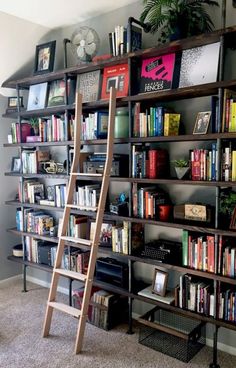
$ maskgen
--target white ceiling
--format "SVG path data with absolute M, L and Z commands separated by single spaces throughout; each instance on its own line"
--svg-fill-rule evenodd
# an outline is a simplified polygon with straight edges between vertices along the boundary
M 54 28 L 78 23 L 99 15 L 124 6 L 137 1 L 138 0 L 121 0 L 117 1 L 111 0 L 0 0 L 0 11 L 29 21 L 50 28 Z

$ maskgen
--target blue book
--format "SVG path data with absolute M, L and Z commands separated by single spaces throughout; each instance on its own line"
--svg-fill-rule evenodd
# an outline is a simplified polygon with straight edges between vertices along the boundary
M 163 136 L 164 134 L 164 107 L 158 107 L 157 110 L 157 136 Z
M 212 175 L 211 180 L 214 181 L 216 180 L 216 172 L 217 168 L 216 164 L 217 166 L 216 159 L 216 143 L 212 143 Z

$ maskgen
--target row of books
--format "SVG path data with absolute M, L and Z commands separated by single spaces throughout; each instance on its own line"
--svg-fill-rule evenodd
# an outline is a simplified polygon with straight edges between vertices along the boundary
M 124 221 L 122 225 L 112 226 L 112 251 L 117 253 L 128 254 L 128 245 L 129 223 L 126 221 Z
M 115 28 L 114 32 L 109 33 L 110 53 L 114 56 L 119 56 L 129 52 L 137 50 L 137 49 L 141 49 L 142 45 L 142 29 L 138 27 L 133 25 L 129 25 L 126 27 L 120 25 L 116 25 Z
M 38 173 L 40 167 L 40 163 L 44 161 L 48 161 L 50 159 L 50 155 L 49 151 L 45 151 L 32 149 L 24 149 L 22 152 L 22 170 L 23 174 L 33 174 Z
M 39 118 L 39 136 L 40 142 L 52 142 L 63 141 L 67 140 L 67 127 L 66 120 L 64 115 L 56 116 L 58 115 L 53 115 L 52 114 L 50 118 Z
M 201 236 L 194 234 L 189 234 L 189 232 L 183 229 L 182 240 L 182 262 L 183 266 L 189 267 L 194 269 L 215 273 L 215 251 L 214 236 L 210 235 L 205 236 Z
M 216 147 L 216 143 L 212 143 L 212 150 L 200 149 L 195 149 L 190 151 L 191 165 L 191 176 L 192 180 L 197 181 L 215 181 L 217 177 L 217 171 L 218 163 L 217 165 L 218 157 L 218 152 Z
M 22 213 L 21 208 L 17 208 L 16 213 L 16 227 L 18 231 L 24 231 L 32 233 L 36 233 L 40 235 L 45 235 L 50 234 L 50 230 L 54 225 L 54 221 L 53 217 L 47 214 L 46 214 L 42 211 L 35 211 L 32 209 L 24 209 Z M 24 217 L 24 222 L 23 219 L 23 215 Z
M 223 147 L 222 150 L 222 166 L 221 177 L 223 181 L 236 181 L 236 150 L 233 150 L 232 146 L 232 142 L 229 142 L 227 147 Z
M 227 290 L 219 293 L 218 300 L 218 318 L 221 319 L 231 322 L 236 322 L 236 292 L 229 289 Z
M 57 245 L 53 244 L 49 242 L 43 241 L 26 236 L 24 242 L 25 240 L 25 256 L 27 261 L 36 263 L 43 264 L 54 267 L 56 258 Z M 88 266 L 90 252 L 77 249 L 71 247 L 70 250 L 67 248 L 65 248 L 62 258 L 61 268 L 77 272 L 86 274 Z
M 108 112 L 106 111 L 98 111 L 94 113 L 89 113 L 88 117 L 84 118 L 83 118 L 81 130 L 81 139 L 84 140 L 89 140 L 101 138 L 106 138 L 107 136 L 108 124 Z
M 208 316 L 214 316 L 214 296 L 213 287 L 209 280 L 204 279 L 200 279 L 188 274 L 180 275 L 180 282 L 178 292 L 178 303 L 177 303 L 180 308 L 188 309 L 188 310 L 207 315 Z
M 222 132 L 236 132 L 236 95 L 235 91 L 230 91 L 232 90 L 225 89 L 224 91 L 223 108 L 222 127 Z
M 158 206 L 164 204 L 168 203 L 167 202 L 166 194 L 156 187 L 155 186 L 145 187 L 138 189 L 136 182 L 135 184 L 134 182 L 132 190 L 133 198 L 133 216 L 136 217 L 144 218 L 149 219 L 147 218 L 153 219 L 158 217 Z
M 93 185 L 89 185 L 81 186 L 77 187 L 74 193 L 73 202 L 73 204 L 77 206 L 81 209 L 93 211 L 96 211 L 100 195 L 101 187 L 98 183 Z
M 67 236 L 78 238 L 86 238 L 87 232 L 87 217 L 82 216 L 78 215 L 71 214 L 69 217 L 69 219 L 67 229 Z M 60 234 L 62 223 L 62 219 L 59 219 L 58 230 L 58 237 Z
M 164 107 L 151 107 L 144 112 L 140 111 L 141 107 L 140 102 L 136 102 L 134 109 L 134 113 L 133 132 L 134 137 L 138 137 L 165 136 L 169 136 L 178 135 L 179 133 L 180 118 L 180 114 L 171 113 L 167 112 Z
M 132 177 L 137 178 L 163 178 L 168 175 L 169 171 L 168 152 L 163 149 L 150 149 L 149 147 L 141 145 L 132 145 Z

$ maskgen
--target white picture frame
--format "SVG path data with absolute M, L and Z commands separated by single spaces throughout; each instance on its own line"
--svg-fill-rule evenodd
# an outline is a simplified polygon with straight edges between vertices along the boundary
M 27 110 L 29 111 L 33 110 L 44 109 L 46 105 L 48 84 L 46 81 L 45 83 L 43 83 L 32 85 L 30 86 L 28 99 Z

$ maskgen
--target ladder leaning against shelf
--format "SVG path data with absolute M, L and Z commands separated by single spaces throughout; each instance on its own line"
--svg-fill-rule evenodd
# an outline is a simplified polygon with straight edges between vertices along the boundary
M 66 236 L 67 227 L 71 209 L 76 209 L 81 207 L 72 204 L 73 195 L 78 174 L 81 142 L 81 126 L 82 104 L 82 96 L 77 93 L 76 98 L 75 134 L 75 140 L 74 144 L 75 150 L 70 176 L 64 213 L 62 223 L 62 229 L 59 238 L 57 253 L 48 300 L 43 330 L 43 336 L 45 337 L 49 335 L 53 310 L 54 308 L 78 318 L 79 318 L 79 324 L 76 338 L 75 351 L 76 354 L 81 351 L 90 298 L 97 255 L 105 204 L 108 190 L 110 174 L 113 156 L 114 128 L 116 101 L 116 90 L 112 87 L 110 90 L 109 113 L 108 130 L 106 156 L 106 161 L 103 174 L 92 174 L 95 176 L 102 177 L 101 192 L 97 209 L 94 237 L 91 241 L 86 239 L 75 238 Z M 90 256 L 87 274 L 86 275 L 76 272 L 67 270 L 60 268 L 65 245 L 65 242 L 73 242 L 73 246 L 78 247 L 83 244 L 91 246 Z M 73 279 L 85 282 L 84 296 L 80 310 L 56 301 L 56 296 L 58 283 L 60 275 Z

